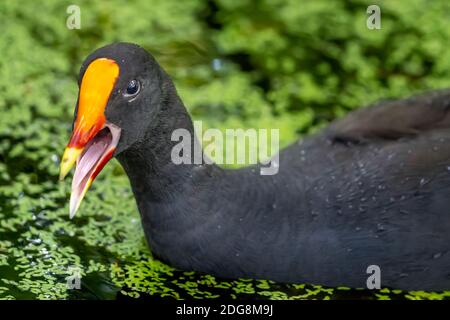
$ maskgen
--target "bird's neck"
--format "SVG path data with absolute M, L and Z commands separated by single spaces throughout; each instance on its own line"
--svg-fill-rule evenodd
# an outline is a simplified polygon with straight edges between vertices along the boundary
M 195 245 L 191 232 L 196 229 L 195 235 L 199 237 L 207 235 L 207 227 L 209 223 L 218 217 L 209 214 L 211 202 L 205 200 L 216 178 L 220 178 L 222 171 L 214 165 L 198 164 L 175 164 L 171 157 L 172 149 L 178 142 L 171 139 L 173 131 L 180 128 L 189 132 L 192 138 L 191 149 L 198 148 L 200 144 L 195 135 L 192 122 L 184 106 L 174 91 L 164 98 L 164 103 L 159 113 L 154 120 L 160 122 L 152 125 L 142 142 L 137 143 L 121 153 L 117 157 L 128 175 L 139 211 L 147 239 L 153 253 L 165 260 L 179 266 L 179 260 L 188 261 L 184 255 L 193 251 L 188 249 Z
M 178 96 L 172 83 L 169 79 L 165 84 L 161 107 L 158 113 L 154 118 L 155 123 L 153 123 L 148 127 L 144 139 L 134 144 L 126 150 L 119 154 L 117 158 L 124 168 L 129 178 L 136 197 L 145 196 L 147 201 L 153 200 L 158 202 L 170 199 L 175 192 L 179 192 L 182 187 L 186 188 L 192 179 L 192 172 L 202 165 L 202 163 L 188 163 L 176 164 L 172 158 L 172 150 L 180 141 L 172 141 L 172 135 L 175 130 L 181 129 L 189 135 L 190 139 L 190 143 L 191 155 L 194 155 L 194 150 L 200 150 L 201 155 L 201 159 L 203 159 L 200 143 L 195 134 L 192 121 L 181 100 Z

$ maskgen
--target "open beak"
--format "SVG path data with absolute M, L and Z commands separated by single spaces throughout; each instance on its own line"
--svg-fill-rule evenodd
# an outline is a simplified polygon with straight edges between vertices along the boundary
M 119 68 L 116 62 L 112 60 L 104 58 L 100 58 L 92 62 L 85 71 L 80 87 L 77 112 L 72 135 L 70 141 L 65 150 L 62 158 L 60 170 L 60 180 L 64 178 L 76 162 L 76 167 L 72 183 L 72 189 L 70 203 L 70 219 L 74 216 L 79 207 L 82 200 L 93 181 L 106 164 L 112 157 L 120 138 L 121 129 L 115 125 L 106 121 L 104 114 L 105 109 L 119 73 Z

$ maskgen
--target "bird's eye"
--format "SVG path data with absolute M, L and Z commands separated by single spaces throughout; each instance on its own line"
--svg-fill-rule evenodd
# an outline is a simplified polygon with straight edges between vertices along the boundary
M 129 96 L 136 95 L 139 91 L 140 90 L 140 86 L 139 81 L 135 80 L 131 80 L 128 84 L 128 85 L 126 89 L 126 94 L 124 95 Z

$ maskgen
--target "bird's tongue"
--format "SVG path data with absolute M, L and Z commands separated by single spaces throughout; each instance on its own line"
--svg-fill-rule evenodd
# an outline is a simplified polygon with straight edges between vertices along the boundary
M 96 177 L 111 158 L 114 152 L 120 136 L 120 129 L 114 128 L 109 125 L 102 129 L 86 146 L 83 152 L 77 160 L 76 167 L 72 183 L 72 190 L 70 202 L 70 217 L 72 218 L 77 210 L 86 192 Z
M 105 152 L 107 148 L 111 141 L 111 134 L 104 129 L 98 133 L 91 142 L 91 143 L 86 146 L 85 150 L 78 159 L 76 168 L 72 184 L 73 187 L 80 185 L 94 168 L 95 164 L 97 164 L 102 156 Z

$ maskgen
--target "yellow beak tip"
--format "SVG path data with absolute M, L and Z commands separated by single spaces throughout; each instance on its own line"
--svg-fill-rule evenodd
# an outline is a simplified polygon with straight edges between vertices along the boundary
M 61 163 L 60 170 L 59 180 L 62 181 L 71 169 L 75 163 L 82 151 L 82 149 L 72 148 L 68 147 L 64 152 Z
M 72 166 L 62 165 L 60 169 L 59 180 L 61 181 L 66 177 Z

